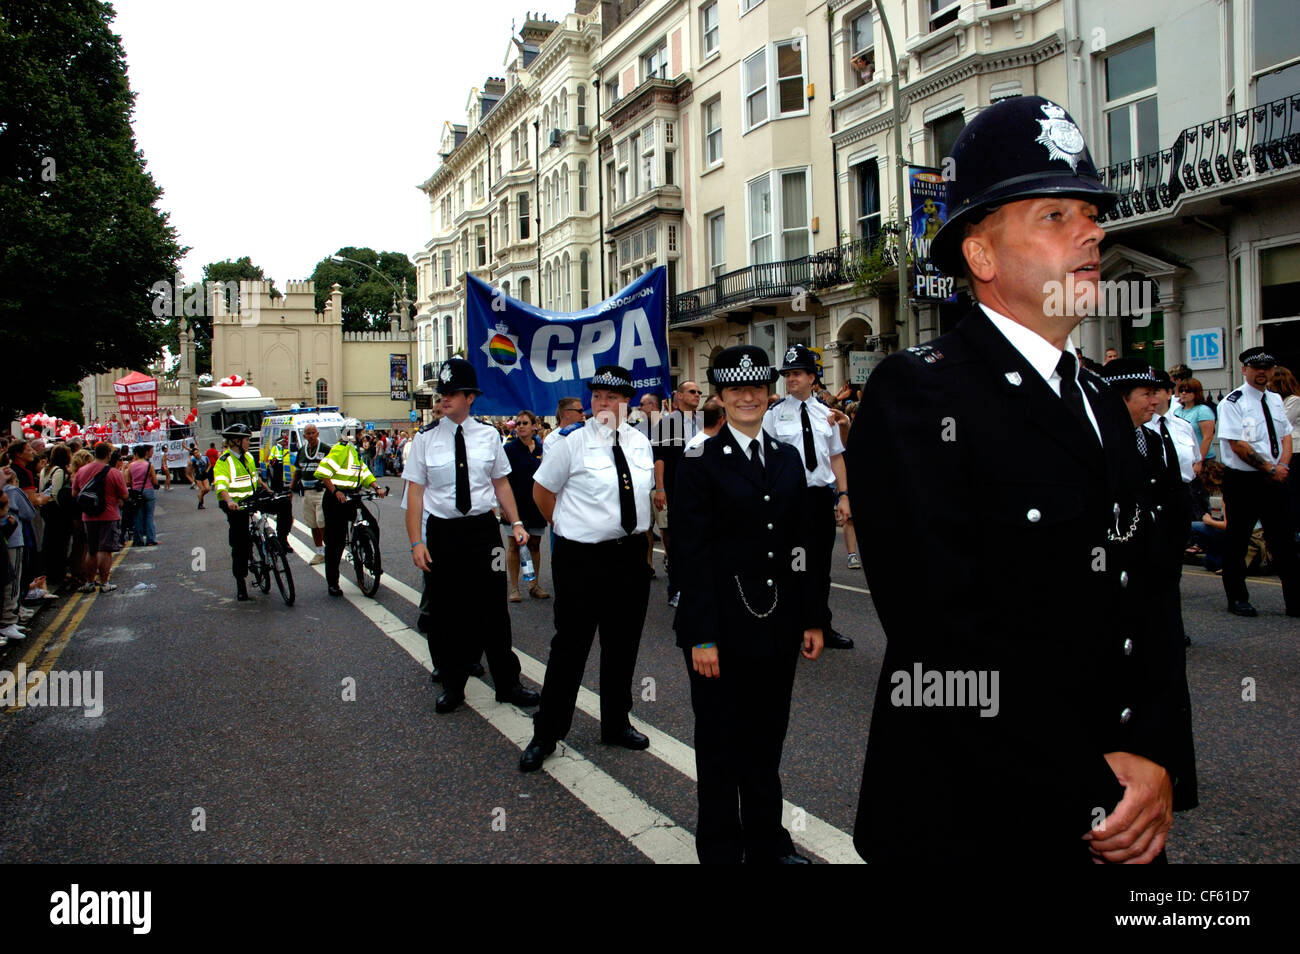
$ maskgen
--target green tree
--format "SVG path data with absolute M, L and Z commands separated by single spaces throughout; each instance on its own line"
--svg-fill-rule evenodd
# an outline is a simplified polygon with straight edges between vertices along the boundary
M 195 336 L 195 374 L 211 373 L 212 314 L 209 293 L 213 283 L 219 284 L 224 293 L 226 308 L 233 312 L 239 310 L 238 285 L 240 280 L 266 280 L 264 270 L 252 262 L 250 256 L 216 262 L 203 266 L 201 281 L 182 290 L 181 299 L 184 319 Z M 175 315 L 166 322 L 168 340 L 172 349 L 176 348 L 180 316 Z M 272 298 L 283 297 L 272 283 L 270 293 Z M 184 304 L 196 295 L 195 308 Z M 174 299 L 168 311 L 176 311 Z
M 62 419 L 75 421 L 80 425 L 85 423 L 83 412 L 83 395 L 79 388 L 53 388 L 46 397 L 41 409 L 46 413 Z
M 153 316 L 151 287 L 159 280 L 170 280 L 184 252 L 165 213 L 157 207 L 161 194 L 135 144 L 130 123 L 135 101 L 126 76 L 125 54 L 110 25 L 114 15 L 110 4 L 79 0 L 56 4 L 38 0 L 6 0 L 0 7 L 0 351 L 9 359 L 0 383 L 0 413 L 7 421 L 19 407 L 40 407 L 52 386 L 117 367 L 141 367 L 156 358 L 164 341 L 165 323 Z
M 395 286 L 399 291 L 405 278 L 408 298 L 414 299 L 416 292 L 416 271 L 406 254 L 395 252 L 377 252 L 369 248 L 343 247 L 334 255 L 354 261 L 337 261 L 330 257 L 318 263 L 312 274 L 316 292 L 316 309 L 321 310 L 328 299 L 334 283 L 339 283 L 343 293 L 343 331 L 388 330 Z M 370 269 L 375 269 L 390 280 L 386 281 Z M 408 308 L 408 316 L 414 313 L 413 306 Z

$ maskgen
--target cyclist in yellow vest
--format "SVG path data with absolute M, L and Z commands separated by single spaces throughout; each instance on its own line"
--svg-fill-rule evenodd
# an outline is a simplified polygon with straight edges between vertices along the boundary
M 278 443 L 269 450 L 267 457 L 267 469 L 271 491 L 278 493 L 287 489 L 292 481 L 293 454 L 289 448 L 289 431 L 281 432 Z M 274 513 L 278 536 L 282 550 L 286 555 L 291 552 L 288 541 L 293 522 L 292 497 L 287 495 L 284 500 L 275 505 Z
M 237 423 L 222 432 L 226 448 L 213 467 L 214 488 L 228 521 L 233 574 L 236 580 L 238 600 L 245 601 L 249 599 L 245 578 L 251 553 L 251 541 L 249 527 L 250 513 L 239 509 L 240 502 L 253 495 L 260 486 L 256 462 L 248 450 L 251 432 L 247 425 Z
M 347 496 L 347 492 L 376 484 L 376 478 L 365 464 L 350 435 L 345 435 L 316 467 L 315 476 L 324 487 L 322 506 L 325 524 L 325 568 L 328 592 L 332 596 L 342 596 L 342 591 L 339 585 L 339 567 L 347 526 L 354 517 L 360 501 Z M 379 488 L 379 497 L 387 496 L 387 488 Z M 372 521 L 375 537 L 378 542 L 378 526 Z

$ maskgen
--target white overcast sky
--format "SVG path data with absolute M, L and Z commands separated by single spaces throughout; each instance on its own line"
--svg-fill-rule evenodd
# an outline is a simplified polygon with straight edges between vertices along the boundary
M 431 236 L 426 197 L 416 187 L 434 171 L 443 122 L 463 122 L 469 89 L 502 72 L 513 17 L 522 25 L 530 0 L 455 0 L 311 0 L 117 0 L 113 30 L 122 37 L 131 88 L 136 94 L 134 133 L 183 245 L 193 247 L 181 265 L 186 281 L 199 280 L 204 263 L 247 255 L 283 288 L 286 280 L 307 278 L 320 259 L 349 244 L 414 254 Z M 573 3 L 566 0 L 548 11 L 557 20 Z

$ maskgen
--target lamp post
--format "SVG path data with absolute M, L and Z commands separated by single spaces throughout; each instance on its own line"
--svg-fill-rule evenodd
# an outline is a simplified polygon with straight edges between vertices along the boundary
M 897 249 L 898 261 L 898 313 L 896 321 L 907 322 L 909 297 L 906 279 L 907 269 L 907 239 L 910 235 L 910 216 L 905 227 L 905 190 L 904 185 L 907 164 L 903 153 L 902 140 L 902 106 L 900 90 L 899 71 L 894 42 L 885 12 L 883 0 L 875 0 L 875 9 L 879 15 L 889 54 L 891 69 L 891 93 L 893 102 L 894 142 L 896 158 L 896 199 L 898 211 Z
M 339 255 L 331 255 L 328 260 L 335 262 L 346 262 L 364 267 L 382 279 L 393 289 L 395 301 L 400 308 L 398 313 L 400 321 L 399 328 L 406 323 L 411 302 L 407 296 L 406 279 L 403 278 L 400 290 L 391 278 L 367 263 L 352 259 Z M 414 409 L 414 397 L 410 373 L 414 363 L 411 347 L 413 337 L 412 330 L 402 329 L 408 332 L 408 362 L 406 387 L 408 392 L 408 412 Z

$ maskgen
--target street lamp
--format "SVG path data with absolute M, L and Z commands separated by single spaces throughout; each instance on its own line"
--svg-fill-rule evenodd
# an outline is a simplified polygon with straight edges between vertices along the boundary
M 898 321 L 907 322 L 909 297 L 906 279 L 907 267 L 907 240 L 910 236 L 910 215 L 905 228 L 905 193 L 904 184 L 907 166 L 902 147 L 902 107 L 898 65 L 893 38 L 882 2 L 875 0 L 874 5 L 879 15 L 887 46 L 891 65 L 891 92 L 893 104 L 894 133 L 896 161 L 896 199 L 898 211 L 897 248 L 898 278 Z
M 395 305 L 400 305 L 399 315 L 401 328 L 408 331 L 408 352 L 407 385 L 409 410 L 414 410 L 414 396 L 410 372 L 414 363 L 411 346 L 413 336 L 409 330 L 404 327 L 408 320 L 409 307 L 411 303 L 407 296 L 406 280 L 403 276 L 400 291 L 391 278 L 367 263 L 339 255 L 331 255 L 328 260 L 334 262 L 346 262 L 364 267 L 382 279 L 393 289 Z

